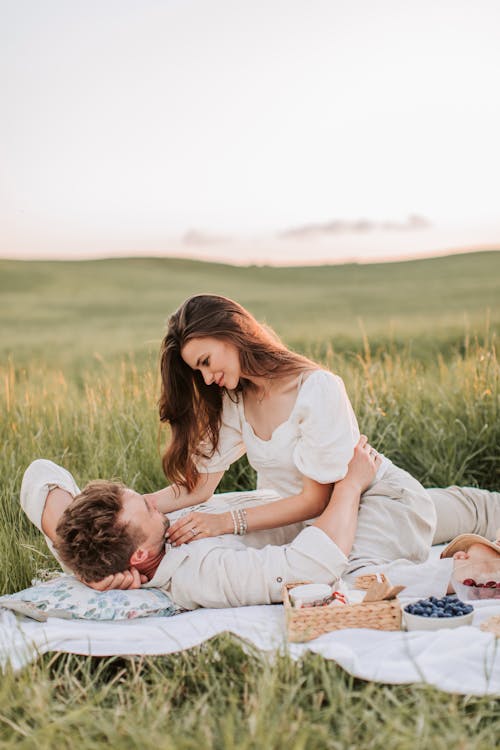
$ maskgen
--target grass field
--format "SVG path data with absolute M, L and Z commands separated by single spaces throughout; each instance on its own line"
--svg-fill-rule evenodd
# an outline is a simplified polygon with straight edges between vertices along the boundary
M 375 446 L 428 485 L 454 482 L 499 487 L 500 401 L 497 337 L 500 326 L 500 253 L 485 253 L 406 263 L 297 269 L 238 268 L 176 260 L 120 260 L 78 263 L 25 263 L 0 260 L 0 406 L 3 416 L 0 426 L 0 593 L 23 588 L 39 570 L 56 568 L 39 536 L 18 510 L 18 491 L 23 470 L 33 458 L 43 456 L 65 464 L 81 483 L 97 476 L 118 476 L 141 492 L 158 488 L 163 483 L 159 460 L 164 434 L 159 434 L 155 406 L 158 395 L 157 351 L 167 315 L 188 294 L 207 290 L 233 296 L 276 328 L 286 343 L 317 358 L 343 376 L 361 425 Z M 17 674 L 5 673 L 0 688 L 0 748 L 96 748 L 107 744 L 114 748 L 283 748 L 305 750 L 320 748 L 430 748 L 491 749 L 497 745 L 500 727 L 500 699 L 453 697 L 419 685 L 403 687 L 368 684 L 353 679 L 333 664 L 311 655 L 297 665 L 284 656 L 272 664 L 226 635 L 187 653 L 161 658 L 98 659 L 49 654 Z M 243 459 L 226 474 L 221 489 L 252 487 L 253 473 Z
M 275 328 L 290 346 L 323 354 L 331 347 L 338 352 L 361 351 L 365 332 L 373 349 L 393 347 L 404 351 L 409 345 L 420 359 L 450 354 L 463 345 L 465 332 L 500 329 L 499 295 L 500 251 L 390 264 L 329 266 L 304 268 L 237 267 L 173 259 L 130 259 L 83 262 L 28 262 L 0 261 L 0 294 L 1 356 L 12 353 L 18 366 L 39 360 L 63 367 L 66 373 L 72 373 L 71 366 L 92 370 L 97 361 L 115 361 L 130 353 L 141 363 L 148 354 L 156 354 L 168 314 L 192 293 L 211 292 L 233 297 Z

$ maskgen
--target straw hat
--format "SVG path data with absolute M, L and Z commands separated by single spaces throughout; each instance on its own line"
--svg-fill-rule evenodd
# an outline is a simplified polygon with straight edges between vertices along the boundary
M 480 625 L 480 629 L 485 632 L 492 632 L 496 637 L 500 638 L 500 616 L 496 615 L 489 618 L 484 622 Z
M 440 556 L 442 558 L 448 558 L 453 556 L 456 552 L 461 551 L 467 552 L 470 546 L 477 543 L 483 544 L 495 551 L 500 555 L 500 529 L 496 532 L 498 537 L 497 541 L 493 542 L 480 535 L 471 533 L 463 534 L 456 537 L 445 547 Z

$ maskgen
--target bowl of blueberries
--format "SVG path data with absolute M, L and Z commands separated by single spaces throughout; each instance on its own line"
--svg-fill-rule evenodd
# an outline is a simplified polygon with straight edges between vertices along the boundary
M 441 598 L 432 596 L 427 599 L 421 599 L 405 606 L 403 610 L 404 622 L 407 630 L 434 630 L 442 628 L 454 628 L 471 624 L 473 617 L 473 606 L 462 601 L 454 595 L 447 595 Z
M 473 562 L 466 560 L 455 560 L 454 565 L 452 579 L 452 584 L 455 591 L 460 597 L 467 600 L 500 599 L 500 559 L 489 559 Z

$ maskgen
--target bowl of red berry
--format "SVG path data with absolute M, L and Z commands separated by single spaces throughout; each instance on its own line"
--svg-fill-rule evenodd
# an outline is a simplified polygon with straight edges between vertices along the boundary
M 467 600 L 500 599 L 500 559 L 486 559 L 481 561 L 459 560 L 455 560 L 454 565 L 452 579 L 452 584 L 455 591 L 460 598 Z

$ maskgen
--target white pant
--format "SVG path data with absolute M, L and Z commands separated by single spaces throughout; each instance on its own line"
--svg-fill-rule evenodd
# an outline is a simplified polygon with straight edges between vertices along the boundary
M 384 572 L 394 584 L 404 585 L 406 589 L 403 595 L 414 597 L 434 595 L 441 596 L 446 593 L 453 566 L 453 559 L 437 559 L 436 555 L 429 556 L 430 544 L 442 544 L 463 533 L 476 533 L 492 540 L 497 539 L 500 526 L 500 493 L 468 487 L 431 488 L 426 490 L 414 479 L 401 470 L 383 476 L 382 485 L 376 483 L 363 495 L 356 536 L 345 578 L 351 585 L 358 574 Z M 432 506 L 428 519 L 435 517 L 431 535 L 422 517 L 428 507 L 429 500 Z M 422 553 L 427 538 L 428 543 L 427 554 Z M 422 494 L 422 490 L 427 497 L 427 506 Z M 394 514 L 389 511 L 391 507 L 395 509 Z
M 447 542 L 462 533 L 475 533 L 483 536 L 491 540 L 499 539 L 500 521 L 500 492 L 495 492 L 469 487 L 451 486 L 445 489 L 433 488 L 427 490 L 433 501 L 437 512 L 437 523 L 433 541 L 433 545 Z

